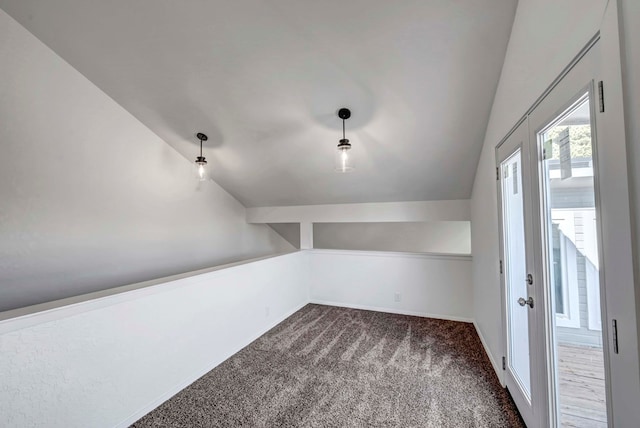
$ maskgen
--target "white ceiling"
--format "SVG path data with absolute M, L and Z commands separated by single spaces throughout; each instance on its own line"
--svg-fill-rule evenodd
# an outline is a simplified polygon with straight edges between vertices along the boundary
M 211 1 L 199 0 L 146 0 L 124 1 L 84 0 L 0 0 L 0 6 L 105 92 L 191 161 L 198 154 L 195 132 L 202 131 L 211 137 L 204 147 L 215 180 L 247 206 L 256 206 L 455 199 L 469 199 L 486 126 L 516 7 L 516 0 L 418 0 L 414 1 L 328 0 Z M 341 133 L 341 123 L 334 113 L 343 105 L 352 109 L 352 118 L 347 121 L 347 137 L 352 141 L 357 170 L 349 175 L 333 172 L 334 151 Z

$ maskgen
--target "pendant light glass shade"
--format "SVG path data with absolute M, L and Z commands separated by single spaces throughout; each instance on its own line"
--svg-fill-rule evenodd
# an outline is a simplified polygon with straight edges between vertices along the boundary
M 339 172 L 345 173 L 350 172 L 354 170 L 354 165 L 352 151 L 351 146 L 346 139 L 346 143 L 343 143 L 344 140 L 341 140 L 336 153 L 335 166 L 335 170 Z
M 196 160 L 196 176 L 199 181 L 206 181 L 207 175 L 207 168 L 206 170 L 207 161 L 203 158 L 200 160 Z

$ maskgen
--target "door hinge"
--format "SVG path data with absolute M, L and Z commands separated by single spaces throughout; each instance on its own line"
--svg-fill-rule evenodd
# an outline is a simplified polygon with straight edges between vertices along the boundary
M 613 318 L 612 323 L 612 331 L 613 349 L 615 354 L 619 353 L 618 339 L 618 335 L 617 320 Z
M 496 167 L 496 180 L 500 181 L 499 180 L 500 176 L 499 173 L 499 169 L 500 168 Z
M 502 369 L 505 370 L 506 370 L 506 360 L 505 356 L 502 356 Z
M 603 81 L 599 81 L 598 84 L 599 107 L 599 111 L 602 113 L 605 112 L 604 97 L 604 88 Z
M 499 271 L 501 275 L 503 272 L 503 262 L 501 259 L 499 262 Z

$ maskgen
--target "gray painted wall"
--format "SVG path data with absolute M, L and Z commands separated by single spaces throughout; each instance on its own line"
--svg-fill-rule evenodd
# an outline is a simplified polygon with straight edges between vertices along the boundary
M 558 342 L 602 347 L 602 331 L 589 329 L 588 323 L 589 315 L 587 288 L 587 263 L 589 263 L 584 254 L 584 218 L 580 215 L 574 215 L 575 235 L 575 251 L 576 257 L 568 262 L 576 264 L 571 268 L 576 270 L 577 274 L 580 328 L 557 327 L 557 338 Z M 555 180 L 551 186 L 551 209 L 575 209 L 588 208 L 595 209 L 595 204 L 593 184 L 593 177 L 573 177 L 559 182 Z
M 294 247 L 294 248 L 299 249 L 300 247 L 300 223 L 269 223 L 268 225 Z
M 588 278 L 587 265 L 590 264 L 592 271 L 598 272 L 593 265 L 584 254 L 584 235 L 583 228 L 584 216 L 579 215 L 575 215 L 575 246 L 572 248 L 576 258 L 569 258 L 568 263 L 572 263 L 575 265 L 567 268 L 575 269 L 578 288 L 579 327 L 565 327 L 557 326 L 557 342 L 602 347 L 602 330 L 590 329 L 589 325 Z M 572 241 L 568 240 L 567 245 L 573 245 Z M 564 302 L 568 305 L 570 302 Z
M 215 265 L 293 249 L 286 241 L 264 225 L 250 225 L 245 222 L 245 208 L 213 181 L 198 184 L 192 172 L 192 163 L 183 157 L 0 9 L 0 195 L 0 311 L 6 310 Z
M 314 223 L 314 248 L 329 249 L 414 252 L 462 254 L 471 254 L 470 231 L 470 222 L 462 221 L 441 221 L 437 222 L 391 222 L 369 223 Z

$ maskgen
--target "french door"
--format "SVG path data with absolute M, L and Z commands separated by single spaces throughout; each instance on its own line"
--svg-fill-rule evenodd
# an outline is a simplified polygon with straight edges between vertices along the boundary
M 528 123 L 525 119 L 497 150 L 499 184 L 498 189 L 501 230 L 501 264 L 503 293 L 503 316 L 506 339 L 505 359 L 503 364 L 505 371 L 505 382 L 527 426 L 532 427 L 537 426 L 536 417 L 545 410 L 540 407 L 545 403 L 538 398 L 545 394 L 540 390 L 539 373 L 541 363 L 536 344 L 540 341 L 539 316 L 540 310 L 531 272 L 535 262 L 533 258 L 535 252 L 531 213 L 532 215 L 530 156 L 528 141 Z
M 505 383 L 528 427 L 606 427 L 611 425 L 608 338 L 602 320 L 606 320 L 605 289 L 599 208 L 598 175 L 595 119 L 598 99 L 594 77 L 598 72 L 598 45 L 597 41 L 496 149 L 500 227 L 501 278 L 505 345 Z

